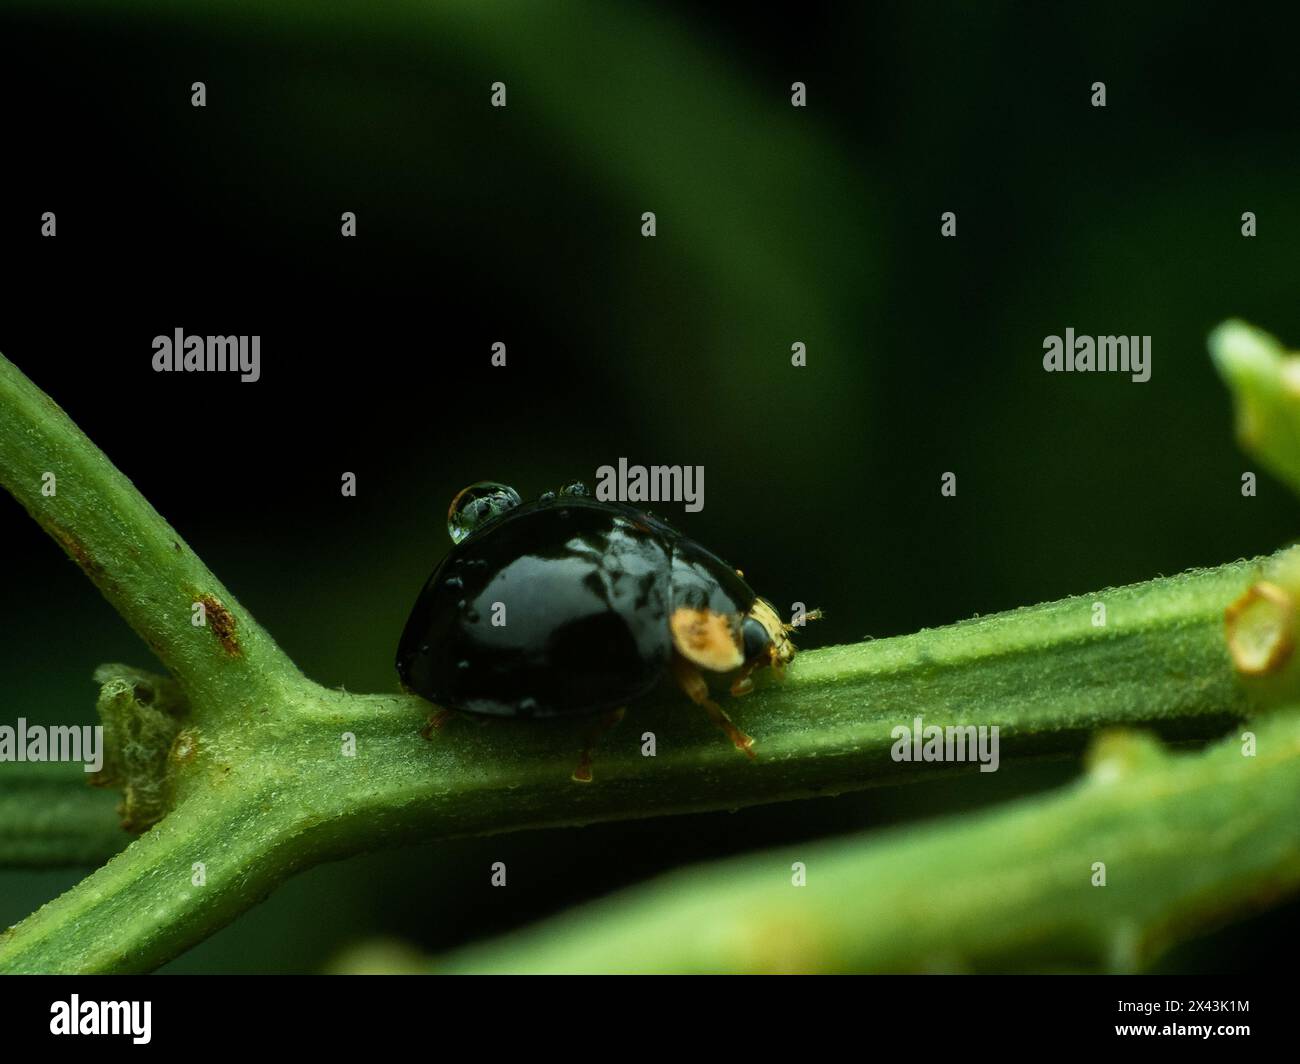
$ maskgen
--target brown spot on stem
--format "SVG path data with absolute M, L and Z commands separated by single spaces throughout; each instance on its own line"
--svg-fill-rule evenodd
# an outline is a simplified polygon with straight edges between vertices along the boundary
M 48 526 L 50 533 L 79 566 L 88 577 L 95 581 L 99 581 L 104 574 L 104 567 L 97 562 L 84 545 L 74 534 L 58 525 L 51 522 Z
M 233 657 L 242 656 L 242 649 L 236 634 L 236 620 L 230 610 L 211 594 L 199 595 L 198 601 L 201 602 L 204 608 L 207 625 L 216 637 L 227 654 Z

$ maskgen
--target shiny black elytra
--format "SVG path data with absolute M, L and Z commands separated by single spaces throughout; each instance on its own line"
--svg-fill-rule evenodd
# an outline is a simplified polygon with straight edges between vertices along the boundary
M 749 676 L 760 667 L 782 668 L 795 653 L 788 631 L 771 606 L 752 591 L 734 568 L 660 519 L 628 505 L 594 500 L 578 484 L 523 505 L 512 488 L 485 482 L 466 489 L 454 499 L 447 523 L 455 544 L 428 579 L 412 610 L 399 644 L 396 665 L 403 687 L 448 711 L 504 717 L 607 716 L 595 734 L 620 717 L 623 710 L 671 678 L 752 758 L 753 740 L 738 729 L 710 696 L 705 674 L 729 677 L 732 694 L 744 694 L 753 686 Z M 588 749 L 574 779 L 590 780 Z

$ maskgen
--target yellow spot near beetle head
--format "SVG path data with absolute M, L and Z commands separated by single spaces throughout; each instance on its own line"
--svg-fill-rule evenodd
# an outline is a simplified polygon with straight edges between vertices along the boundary
M 682 656 L 695 665 L 716 672 L 727 672 L 744 664 L 743 648 L 740 636 L 738 617 L 705 609 L 682 607 L 673 611 L 670 620 L 670 629 L 675 647 Z

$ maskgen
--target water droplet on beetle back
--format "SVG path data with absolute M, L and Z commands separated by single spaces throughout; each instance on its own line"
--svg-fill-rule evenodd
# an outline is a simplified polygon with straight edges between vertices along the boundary
M 456 495 L 449 508 L 447 522 L 449 535 L 455 545 L 460 543 L 493 518 L 519 505 L 522 497 L 512 488 L 503 484 L 485 481 L 470 485 Z

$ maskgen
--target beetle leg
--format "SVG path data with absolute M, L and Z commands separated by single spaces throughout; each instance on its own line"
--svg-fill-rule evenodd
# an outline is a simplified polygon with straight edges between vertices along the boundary
M 698 669 L 679 655 L 673 654 L 672 667 L 675 680 L 691 700 L 704 709 L 713 722 L 724 731 L 738 749 L 752 759 L 756 757 L 753 750 L 754 740 L 738 728 L 722 708 L 709 698 L 708 686 Z
M 745 695 L 754 690 L 754 684 L 751 676 L 762 660 L 756 659 L 741 670 L 730 686 L 730 695 L 737 697 Z
M 453 715 L 453 711 L 445 708 L 439 708 L 435 714 L 431 714 L 421 732 L 422 737 L 427 740 L 432 740 L 433 732 L 441 729 Z
M 589 729 L 585 737 L 579 763 L 572 774 L 571 779 L 576 782 L 587 783 L 592 781 L 591 765 L 593 749 L 597 741 L 603 734 L 622 720 L 626 712 L 626 708 L 620 708 L 604 715 Z

